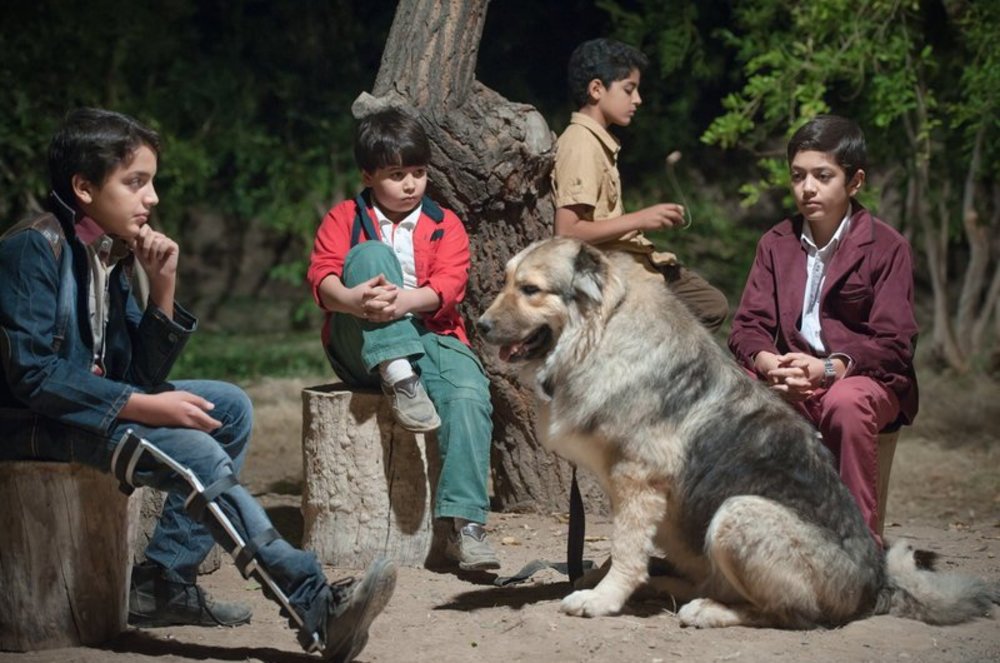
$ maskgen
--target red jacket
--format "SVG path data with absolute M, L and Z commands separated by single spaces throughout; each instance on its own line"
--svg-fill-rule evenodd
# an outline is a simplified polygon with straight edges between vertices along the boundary
M 918 393 L 913 357 L 918 330 L 913 311 L 913 275 L 911 250 L 907 241 L 894 229 L 856 204 L 849 231 L 835 253 L 824 283 L 820 304 L 820 319 L 824 343 L 829 353 L 843 353 L 853 359 L 850 375 L 865 375 L 876 379 L 897 395 L 901 408 L 901 423 L 912 423 L 918 408 Z M 806 252 L 800 241 L 804 219 L 798 216 L 777 224 L 761 238 L 739 307 L 733 319 L 729 345 L 736 358 L 748 369 L 753 370 L 753 357 L 760 351 L 816 354 L 799 332 L 806 279 Z
M 469 242 L 463 224 L 452 211 L 442 208 L 425 196 L 422 202 L 422 209 L 413 234 L 415 268 L 418 287 L 428 286 L 438 294 L 441 303 L 436 311 L 420 314 L 422 323 L 430 332 L 454 336 L 465 344 L 469 344 L 463 320 L 457 308 L 464 298 L 470 264 Z M 340 278 L 345 257 L 354 244 L 371 239 L 381 239 L 379 224 L 374 222 L 369 190 L 365 190 L 357 199 L 344 201 L 334 206 L 326 215 L 317 231 L 307 277 L 317 303 L 323 307 L 319 294 L 319 285 L 324 278 L 332 274 Z

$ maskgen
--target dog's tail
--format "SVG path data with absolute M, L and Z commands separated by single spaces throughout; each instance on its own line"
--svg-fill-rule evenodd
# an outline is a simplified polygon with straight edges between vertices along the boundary
M 955 624 L 990 614 L 993 603 L 1000 603 L 1000 586 L 972 576 L 934 571 L 937 553 L 915 549 L 904 540 L 893 545 L 886 555 L 887 585 L 880 594 L 875 610 L 876 614 L 890 614 L 938 625 Z

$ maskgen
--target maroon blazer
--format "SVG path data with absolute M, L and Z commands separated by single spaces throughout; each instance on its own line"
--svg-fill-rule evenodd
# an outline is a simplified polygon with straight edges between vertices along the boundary
M 901 409 L 899 423 L 912 423 L 918 408 L 918 393 L 913 357 L 918 331 L 913 310 L 913 276 L 911 247 L 899 233 L 855 202 L 850 228 L 834 255 L 825 280 L 820 302 L 820 319 L 823 340 L 829 353 L 843 353 L 853 360 L 849 374 L 868 376 L 882 383 L 898 397 Z M 729 347 L 740 363 L 753 371 L 753 357 L 762 350 L 776 353 L 799 352 L 816 355 L 799 331 L 805 287 L 807 254 L 800 241 L 804 219 L 799 215 L 776 225 L 761 238 L 731 330 Z

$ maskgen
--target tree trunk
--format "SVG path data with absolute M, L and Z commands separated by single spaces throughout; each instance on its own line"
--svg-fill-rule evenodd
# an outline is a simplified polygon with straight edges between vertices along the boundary
M 959 347 L 949 312 L 948 262 L 948 216 L 946 211 L 938 214 L 939 223 L 935 225 L 929 205 L 928 197 L 931 188 L 930 163 L 932 148 L 929 137 L 927 108 L 923 101 L 925 97 L 924 87 L 921 82 L 915 89 L 918 102 L 913 115 L 904 115 L 903 119 L 914 160 L 907 207 L 909 216 L 918 220 L 922 231 L 925 255 L 927 259 L 933 294 L 933 321 L 931 354 L 936 357 L 945 365 L 959 372 L 965 372 L 967 368 L 966 358 Z
M 533 428 L 533 395 L 500 362 L 494 350 L 483 345 L 471 326 L 500 289 L 506 261 L 530 242 L 550 235 L 554 210 L 550 195 L 549 175 L 554 155 L 554 136 L 539 113 L 531 106 L 510 102 L 474 79 L 476 60 L 489 0 L 400 0 L 372 94 L 362 94 L 351 109 L 357 118 L 387 106 L 404 106 L 417 114 L 428 133 L 432 148 L 429 195 L 462 217 L 470 236 L 472 260 L 467 298 L 461 310 L 470 326 L 473 343 L 491 378 L 495 424 L 493 457 L 495 508 L 506 510 L 546 510 L 566 508 L 567 466 L 539 446 Z
M 966 268 L 958 303 L 956 318 L 956 331 L 958 343 L 967 350 L 966 354 L 974 356 L 977 350 L 974 340 L 975 325 L 982 313 L 981 303 L 986 285 L 991 250 L 987 227 L 983 223 L 976 204 L 977 180 L 982 159 L 983 141 L 987 127 L 983 125 L 977 134 L 963 189 L 962 202 L 962 223 L 969 249 L 969 260 Z

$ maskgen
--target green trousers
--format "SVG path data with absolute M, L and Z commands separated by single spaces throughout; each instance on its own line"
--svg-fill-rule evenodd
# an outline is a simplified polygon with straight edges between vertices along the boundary
M 333 313 L 330 320 L 327 356 L 337 376 L 350 386 L 379 388 L 378 365 L 383 361 L 404 357 L 410 359 L 442 421 L 437 437 L 441 458 L 441 470 L 435 498 L 434 513 L 435 518 L 456 517 L 485 524 L 489 509 L 488 482 L 492 433 L 492 409 L 488 380 L 479 360 L 470 348 L 455 338 L 427 331 L 416 317 L 407 317 L 387 323 L 372 323 L 345 313 Z M 367 241 L 354 246 L 346 256 L 342 279 L 345 286 L 352 287 L 381 274 L 402 289 L 403 279 L 401 267 L 391 247 L 379 241 Z

